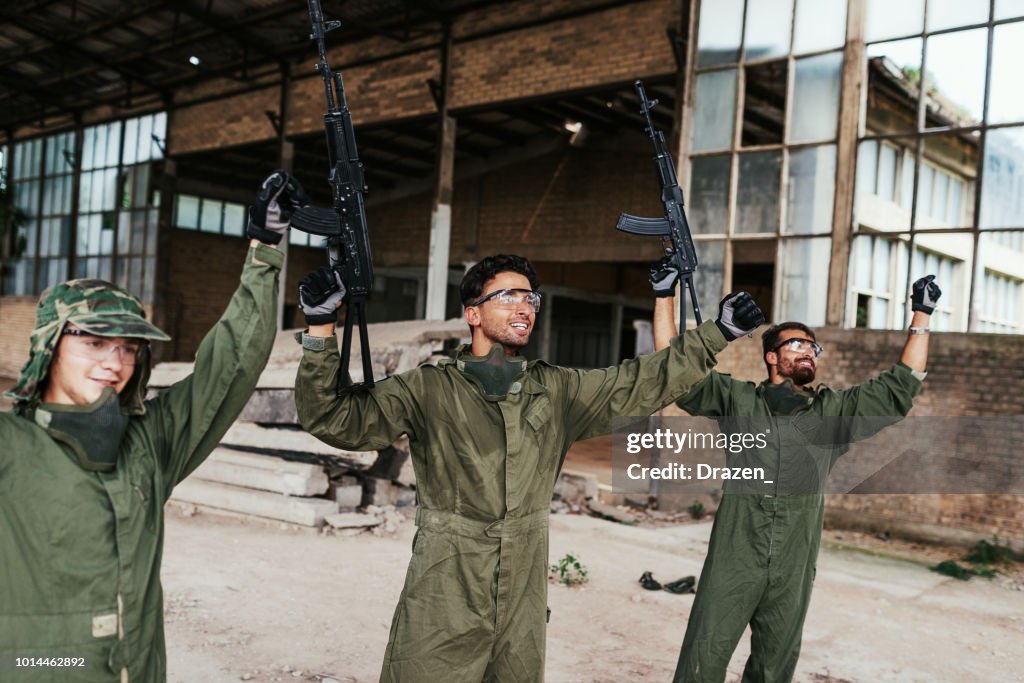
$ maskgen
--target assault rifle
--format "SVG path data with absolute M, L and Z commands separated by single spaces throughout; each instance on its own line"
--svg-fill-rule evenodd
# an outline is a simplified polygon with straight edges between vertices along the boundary
M 345 96 L 341 75 L 331 69 L 326 57 L 325 34 L 341 25 L 340 20 L 324 21 L 320 0 L 307 0 L 312 24 L 311 39 L 317 42 L 320 60 L 316 67 L 323 79 L 327 104 L 324 120 L 330 166 L 328 181 L 332 186 L 333 208 L 308 207 L 298 210 L 293 216 L 290 227 L 309 233 L 325 237 L 329 264 L 340 277 L 346 288 L 347 313 L 345 319 L 337 392 L 339 396 L 348 391 L 374 385 L 367 329 L 365 303 L 373 284 L 372 262 L 363 197 L 365 190 L 363 165 L 359 159 L 352 122 Z M 350 356 L 353 325 L 358 319 L 364 382 L 352 385 L 345 384 Z
M 621 212 L 615 229 L 632 234 L 661 237 L 674 266 L 678 270 L 681 286 L 689 291 L 693 306 L 696 323 L 700 325 L 702 321 L 698 302 L 693 282 L 693 274 L 698 264 L 692 237 L 684 209 L 683 195 L 677 181 L 674 164 L 662 131 L 655 128 L 649 112 L 659 100 L 648 100 L 642 82 L 637 79 L 635 86 L 640 102 L 640 110 L 646 120 L 645 131 L 652 140 L 655 150 L 654 162 L 661 186 L 661 197 L 666 216 L 659 218 L 640 217 Z M 686 303 L 685 292 L 680 293 L 680 325 L 685 329 L 686 321 Z

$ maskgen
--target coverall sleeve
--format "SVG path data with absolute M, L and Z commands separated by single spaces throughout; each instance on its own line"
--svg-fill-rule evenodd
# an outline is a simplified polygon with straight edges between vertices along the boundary
M 894 366 L 876 378 L 842 391 L 834 392 L 829 396 L 825 414 L 847 417 L 876 416 L 905 416 L 912 407 L 914 398 L 919 392 L 922 386 L 921 381 L 914 376 L 912 370 L 901 362 L 897 362 Z
M 223 315 L 202 341 L 196 354 L 193 372 L 146 403 L 146 421 L 156 433 L 153 439 L 158 464 L 163 471 L 167 498 L 173 487 L 199 466 L 212 451 L 247 403 L 269 358 L 276 334 L 277 283 L 284 256 L 277 250 L 263 244 L 248 249 L 239 285 Z
M 697 328 L 675 337 L 668 348 L 652 354 L 627 360 L 617 366 L 595 370 L 567 370 L 569 404 L 566 419 L 572 441 L 612 432 L 612 419 L 618 416 L 646 416 L 662 408 L 689 391 L 695 384 L 703 379 L 716 362 L 715 356 L 726 347 L 727 342 L 713 321 L 707 321 Z
M 734 389 L 736 385 L 748 385 L 748 383 L 740 382 L 728 376 L 713 370 L 688 393 L 676 402 L 676 406 L 693 416 L 716 417 L 733 414 L 730 407 Z
M 414 440 L 423 421 L 422 410 L 416 396 L 424 396 L 422 389 L 424 373 L 436 371 L 431 367 L 417 368 L 376 383 L 372 388 L 354 391 L 340 397 L 336 396 L 336 379 L 340 363 L 336 339 L 331 337 L 319 348 L 310 348 L 308 340 L 304 347 L 296 381 L 295 400 L 299 421 L 305 430 L 327 444 L 350 450 L 370 450 L 383 448 L 390 445 L 404 433 Z

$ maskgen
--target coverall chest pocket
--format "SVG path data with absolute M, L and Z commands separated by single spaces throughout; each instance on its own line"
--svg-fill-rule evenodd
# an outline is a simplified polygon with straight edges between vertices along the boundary
M 551 471 L 559 459 L 559 454 L 557 447 L 559 443 L 559 435 L 555 423 L 552 419 L 552 411 L 549 399 L 544 394 L 534 398 L 525 413 L 525 420 L 528 426 L 529 439 L 536 445 L 536 455 L 538 459 L 538 470 L 544 472 Z

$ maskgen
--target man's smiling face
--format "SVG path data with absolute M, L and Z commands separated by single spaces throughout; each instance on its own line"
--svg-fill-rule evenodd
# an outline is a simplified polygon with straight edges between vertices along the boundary
M 521 298 L 519 302 L 513 305 L 506 305 L 493 298 L 476 305 L 467 307 L 466 312 L 466 320 L 474 329 L 474 354 L 485 355 L 494 343 L 500 343 L 510 353 L 517 351 L 528 343 L 536 318 L 536 313 L 533 306 Z M 480 299 L 500 290 L 519 290 L 524 293 L 532 290 L 528 277 L 515 272 L 507 271 L 499 273 L 485 284 Z
M 814 381 L 816 373 L 816 353 L 806 332 L 798 329 L 781 331 L 776 347 L 777 351 L 769 352 L 766 357 L 769 363 L 773 366 L 775 375 L 781 380 L 788 378 L 798 387 L 804 386 Z M 806 343 L 797 343 L 792 340 L 802 340 Z
M 138 340 L 119 337 L 100 337 L 88 335 L 77 336 L 68 334 L 62 336 L 56 350 L 49 372 L 43 401 L 47 403 L 70 405 L 84 405 L 92 403 L 99 399 L 104 389 L 110 387 L 120 395 L 135 371 L 135 358 L 126 358 L 127 353 L 133 348 L 137 352 L 141 345 Z M 69 323 L 68 330 L 78 329 Z

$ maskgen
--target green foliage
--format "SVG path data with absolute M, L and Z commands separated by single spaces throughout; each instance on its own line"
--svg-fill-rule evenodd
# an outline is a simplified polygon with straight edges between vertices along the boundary
M 1007 564 L 1024 559 L 1009 546 L 1000 543 L 997 535 L 991 543 L 983 539 L 978 541 L 969 553 L 963 557 L 962 561 L 972 563 L 970 568 L 964 567 L 954 560 L 946 560 L 930 569 L 944 575 L 966 581 L 972 576 L 978 576 L 992 579 L 999 571 L 992 568 L 991 564 Z
M 962 558 L 964 561 L 983 564 L 1004 563 L 1010 563 L 1022 559 L 1009 545 L 1000 544 L 998 536 L 993 536 L 993 541 L 990 543 L 983 539 L 977 542 L 970 553 Z
M 970 578 L 972 572 L 963 567 L 953 560 L 946 560 L 931 568 L 932 571 L 961 580 L 966 581 Z
M 696 501 L 687 508 L 690 514 L 693 519 L 698 520 L 702 518 L 704 513 L 704 505 L 699 501 Z
M 559 583 L 570 586 L 585 584 L 588 580 L 588 571 L 581 563 L 579 559 L 572 553 L 567 553 L 564 557 L 555 564 L 551 565 L 549 570 L 555 580 Z

